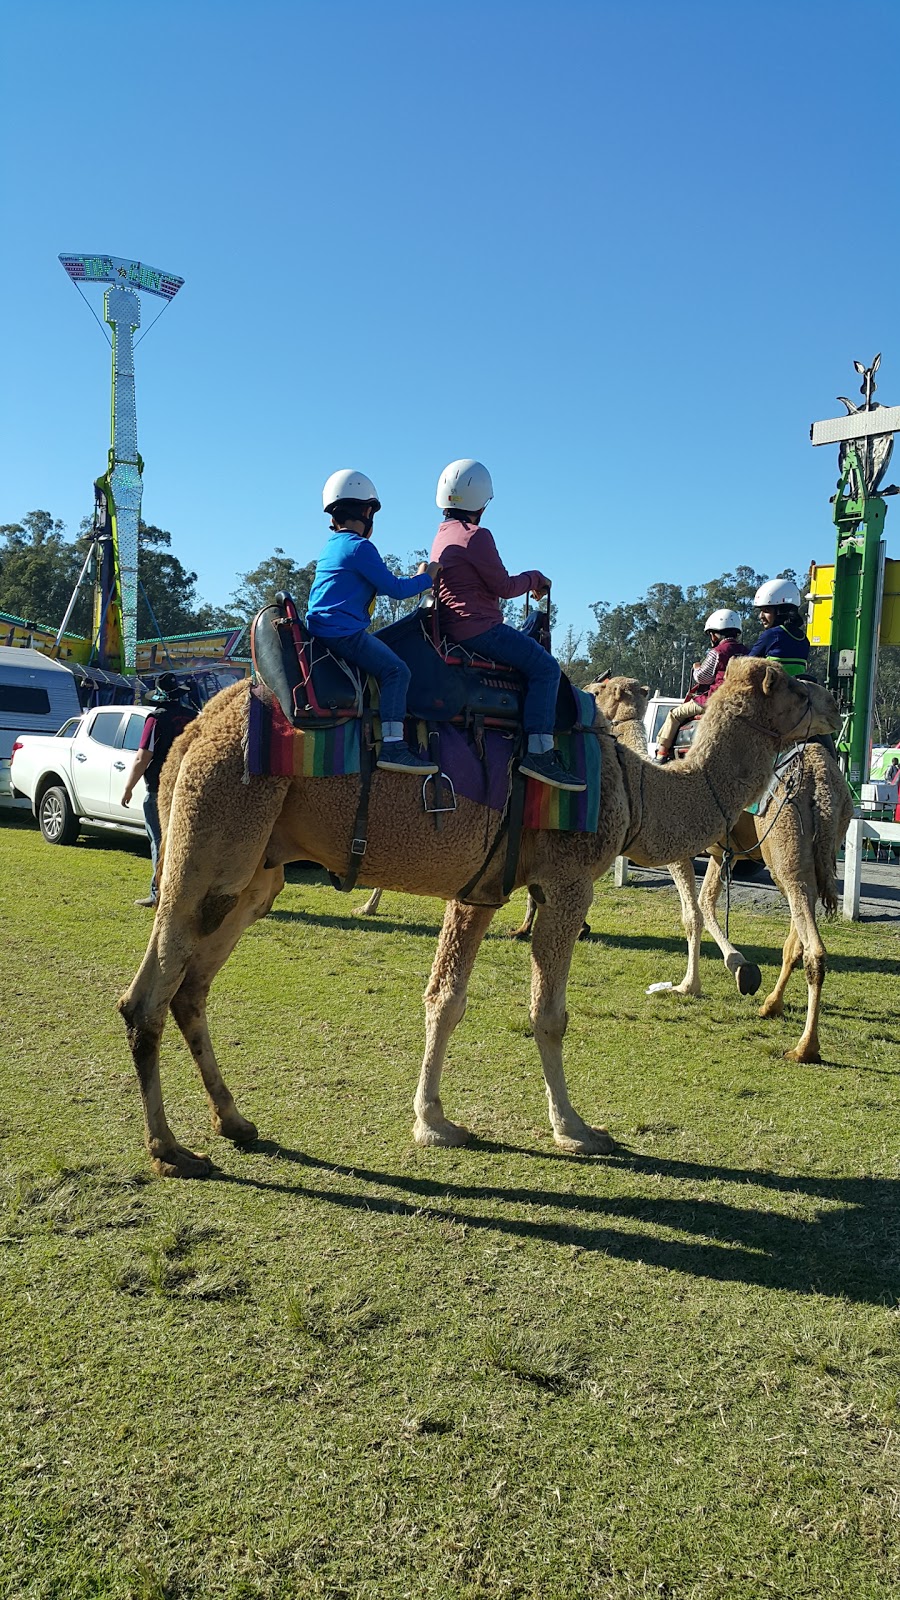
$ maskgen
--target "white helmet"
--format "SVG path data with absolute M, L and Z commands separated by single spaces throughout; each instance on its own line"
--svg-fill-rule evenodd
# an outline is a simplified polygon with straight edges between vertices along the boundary
M 801 603 L 800 591 L 795 583 L 789 580 L 781 579 L 772 579 L 762 584 L 755 594 L 753 604 L 754 608 L 767 607 L 775 607 L 783 605 L 793 605 L 799 607 Z
M 323 510 L 329 514 L 337 502 L 344 500 L 355 500 L 366 503 L 373 503 L 376 509 L 380 509 L 381 503 L 375 486 L 365 474 L 352 469 L 340 469 L 329 477 L 323 489 Z
M 482 463 L 468 457 L 450 463 L 440 475 L 436 495 L 436 503 L 439 509 L 456 509 L 476 512 L 482 510 L 493 497 L 492 481 L 489 473 Z
M 728 609 L 719 609 L 710 614 L 704 625 L 704 632 L 713 631 L 724 631 L 733 630 L 740 632 L 742 628 L 742 623 L 740 617 L 735 611 Z

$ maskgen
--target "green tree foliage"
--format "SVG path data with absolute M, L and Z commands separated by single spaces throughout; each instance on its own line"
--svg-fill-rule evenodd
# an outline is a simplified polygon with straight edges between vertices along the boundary
M 873 712 L 873 743 L 886 746 L 900 745 L 900 646 L 881 646 L 879 651 L 877 676 Z
M 42 510 L 35 510 L 23 517 L 20 522 L 0 526 L 0 609 L 31 622 L 57 627 L 63 618 L 85 556 L 65 536 L 64 524 Z M 77 621 L 73 618 L 72 626 L 77 630 Z
M 235 619 L 249 622 L 261 608 L 273 602 L 277 591 L 290 592 L 302 616 L 306 612 L 311 584 L 315 573 L 315 563 L 311 562 L 304 566 L 297 565 L 280 547 L 276 547 L 273 554 L 252 570 L 238 575 L 239 585 L 230 598 Z

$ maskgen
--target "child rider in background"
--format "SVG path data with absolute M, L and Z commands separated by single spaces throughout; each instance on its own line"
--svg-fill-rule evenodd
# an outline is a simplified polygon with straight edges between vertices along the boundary
M 672 758 L 672 749 L 680 727 L 700 714 L 709 697 L 722 684 L 729 660 L 735 656 L 746 655 L 747 651 L 740 638 L 741 620 L 737 613 L 729 609 L 719 609 L 709 616 L 704 627 L 711 645 L 702 662 L 695 664 L 692 670 L 693 687 L 683 703 L 672 708 L 668 714 L 658 735 L 656 760 L 662 764 Z

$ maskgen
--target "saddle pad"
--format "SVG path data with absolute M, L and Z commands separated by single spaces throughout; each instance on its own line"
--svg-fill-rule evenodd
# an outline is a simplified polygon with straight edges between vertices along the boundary
M 257 685 L 252 685 L 250 693 L 245 752 L 245 781 L 254 776 L 325 777 L 360 773 L 360 720 L 356 719 L 328 728 L 295 729 L 282 710 L 278 700 L 261 692 Z
M 793 782 L 802 760 L 802 748 L 796 744 L 778 756 L 772 777 L 766 789 L 758 800 L 745 808 L 748 814 L 753 815 L 764 816 L 779 787 Z

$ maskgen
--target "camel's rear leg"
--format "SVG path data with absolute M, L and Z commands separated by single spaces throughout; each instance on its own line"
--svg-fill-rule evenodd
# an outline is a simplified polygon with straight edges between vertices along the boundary
M 366 902 L 358 908 L 357 914 L 361 916 L 371 916 L 377 914 L 383 890 L 380 888 L 374 888 Z
M 482 940 L 494 914 L 494 908 L 473 906 L 451 901 L 447 905 L 439 941 L 424 998 L 426 1011 L 426 1046 L 414 1103 L 415 1118 L 414 1137 L 418 1144 L 428 1146 L 453 1146 L 464 1144 L 470 1136 L 468 1130 L 445 1117 L 440 1096 L 441 1075 L 450 1035 L 465 1013 L 468 981 Z
M 718 946 L 727 969 L 734 977 L 739 992 L 743 995 L 755 995 L 761 986 L 762 974 L 757 963 L 748 962 L 744 956 L 729 940 L 718 922 L 716 909 L 723 882 L 723 866 L 716 858 L 710 856 L 699 897 L 699 906 L 704 925 Z
M 593 896 L 593 885 L 590 879 L 580 880 L 554 890 L 552 902 L 539 907 L 532 942 L 532 988 L 531 1021 L 543 1068 L 550 1119 L 555 1141 L 563 1149 L 581 1154 L 610 1153 L 617 1147 L 605 1128 L 594 1128 L 585 1123 L 572 1106 L 568 1096 L 562 1057 L 562 1044 L 568 1021 L 565 1003 L 567 980 L 574 944 Z
M 807 1014 L 804 1030 L 796 1046 L 785 1053 L 787 1059 L 803 1063 L 817 1063 L 821 1061 L 818 1022 L 827 958 L 815 919 L 816 889 L 807 882 L 784 888 L 792 916 L 792 928 L 784 947 L 782 969 L 776 986 L 762 1007 L 760 1014 L 765 1016 L 780 1015 L 783 1009 L 782 997 L 792 970 L 802 961 L 807 981 Z
M 226 917 L 218 929 L 199 944 L 190 961 L 181 984 L 171 1002 L 171 1011 L 200 1072 L 208 1097 L 214 1131 L 239 1144 L 250 1144 L 258 1137 L 255 1125 L 239 1113 L 218 1066 L 208 1028 L 206 1003 L 212 981 L 233 950 L 243 932 L 257 920 L 267 914 L 284 883 L 284 868 L 267 869 L 261 865 L 252 882 L 243 892 L 236 907 Z

